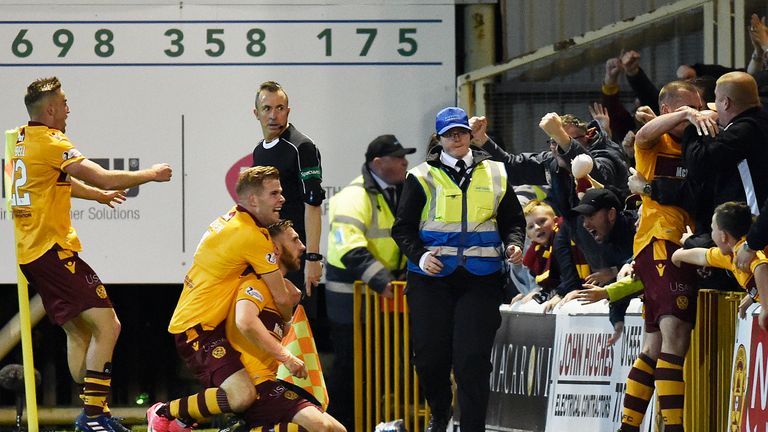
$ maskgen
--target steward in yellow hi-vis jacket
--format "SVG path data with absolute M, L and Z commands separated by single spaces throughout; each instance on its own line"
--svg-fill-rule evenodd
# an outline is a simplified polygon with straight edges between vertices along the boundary
M 450 374 L 452 368 L 456 379 L 462 432 L 484 431 L 489 392 L 490 358 L 493 341 L 501 320 L 499 309 L 504 297 L 503 260 L 521 263 L 525 221 L 521 207 L 510 183 L 503 163 L 490 161 L 490 155 L 480 150 L 470 149 L 471 134 L 466 113 L 461 108 L 449 107 L 439 112 L 436 119 L 436 131 L 440 143 L 430 151 L 425 162 L 411 170 L 406 180 L 392 233 L 395 240 L 408 259 L 407 294 L 415 365 L 432 414 L 427 431 L 445 430 L 450 417 L 452 397 Z
M 328 238 L 326 281 L 326 303 L 335 355 L 334 365 L 328 379 L 329 395 L 333 400 L 329 412 L 350 430 L 354 430 L 353 345 L 353 285 L 356 280 L 363 280 L 373 290 L 386 297 L 393 297 L 391 281 L 402 279 L 405 267 L 405 258 L 391 236 L 391 228 L 394 222 L 395 211 L 408 165 L 405 155 L 414 153 L 416 148 L 404 148 L 393 135 L 383 135 L 376 138 L 369 144 L 361 174 L 330 200 L 329 212 L 330 228 Z

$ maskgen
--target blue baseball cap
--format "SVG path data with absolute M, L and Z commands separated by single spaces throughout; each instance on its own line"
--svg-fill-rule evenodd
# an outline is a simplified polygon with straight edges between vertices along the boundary
M 436 119 L 436 134 L 441 135 L 450 129 L 457 127 L 463 128 L 471 131 L 468 121 L 468 117 L 466 113 L 463 109 L 456 107 L 448 107 L 438 112 Z

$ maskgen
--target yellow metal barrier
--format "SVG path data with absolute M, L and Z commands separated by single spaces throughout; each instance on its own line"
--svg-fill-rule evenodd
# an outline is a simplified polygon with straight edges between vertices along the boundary
M 733 292 L 721 292 L 713 290 L 700 290 L 698 299 L 697 322 L 691 336 L 691 345 L 685 362 L 684 375 L 686 386 L 685 427 L 687 431 L 706 432 L 719 432 L 727 430 L 729 394 L 731 379 L 731 366 L 736 326 L 738 318 L 738 305 L 744 294 Z
M 355 283 L 354 299 L 355 431 L 373 431 L 377 423 L 403 418 L 407 431 L 418 432 L 425 430 L 429 417 L 429 408 L 420 396 L 417 375 L 410 356 L 410 326 L 407 303 L 402 293 L 405 285 L 402 281 L 394 284 L 395 301 L 385 301 L 362 282 Z M 687 355 L 684 370 L 686 393 L 684 421 L 687 431 L 706 432 L 719 432 L 727 430 L 731 365 L 739 303 L 744 294 L 701 289 L 698 298 L 697 323 L 691 335 L 691 346 Z M 661 419 L 656 417 L 654 430 L 661 431 Z
M 354 288 L 353 318 L 354 322 L 355 431 L 373 431 L 377 423 L 403 418 L 407 431 L 418 432 L 425 429 L 429 416 L 428 406 L 420 399 L 418 380 L 410 355 L 410 326 L 407 303 L 403 294 L 404 282 L 393 282 L 394 300 L 383 299 L 373 291 L 368 289 L 365 283 L 357 281 Z

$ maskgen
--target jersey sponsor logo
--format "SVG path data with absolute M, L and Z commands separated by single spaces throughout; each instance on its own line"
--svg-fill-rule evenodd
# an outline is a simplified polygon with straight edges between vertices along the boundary
M 76 269 L 76 263 L 73 261 L 69 261 L 65 263 L 65 267 L 73 274 L 75 273 Z
M 677 308 L 681 310 L 685 310 L 688 308 L 689 302 L 688 298 L 685 296 L 683 296 L 682 295 L 677 297 L 675 301 L 676 301 Z
M 82 155 L 78 150 L 73 148 L 64 152 L 63 151 L 62 157 L 64 161 L 72 159 L 79 157 L 83 156 Z
M 271 264 L 276 264 L 277 262 L 277 258 L 275 253 L 269 252 L 271 253 L 267 253 L 265 257 L 268 263 L 269 262 Z
M 261 302 L 264 302 L 264 298 L 262 294 L 257 290 L 250 286 L 245 289 L 246 294 L 256 299 Z
M 656 269 L 659 275 L 659 277 L 663 277 L 663 276 L 665 269 L 665 265 L 660 263 L 655 265 Z
M 104 285 L 98 285 L 96 288 L 96 293 L 98 297 L 102 299 L 106 299 L 107 297 L 107 293 L 105 288 Z
M 217 359 L 219 359 L 225 356 L 226 354 L 226 349 L 221 346 L 217 346 L 212 352 L 212 356 Z

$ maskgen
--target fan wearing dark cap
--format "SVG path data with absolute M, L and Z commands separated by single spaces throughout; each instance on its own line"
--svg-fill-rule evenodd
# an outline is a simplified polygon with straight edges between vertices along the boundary
M 450 374 L 452 369 L 456 378 L 458 402 L 461 412 L 461 431 L 466 432 L 484 431 L 490 388 L 489 379 L 491 371 L 490 355 L 496 331 L 501 323 L 499 307 L 504 298 L 502 269 L 505 258 L 514 263 L 521 263 L 525 228 L 525 219 L 503 163 L 492 161 L 488 153 L 470 148 L 471 132 L 466 111 L 456 107 L 448 107 L 437 113 L 435 130 L 440 142 L 429 151 L 425 162 L 408 172 L 392 235 L 408 259 L 407 294 L 410 314 L 415 367 L 432 413 L 427 432 L 445 431 L 451 417 L 452 394 Z
M 587 244 L 588 258 L 597 254 L 607 258 L 614 258 L 608 262 L 610 267 L 620 267 L 620 263 L 626 262 L 632 255 L 632 242 L 635 232 L 634 225 L 635 219 L 622 211 L 623 207 L 616 194 L 608 189 L 593 189 L 586 190 L 578 205 L 572 208 L 573 214 L 581 216 L 581 227 L 599 244 L 597 248 L 589 246 L 589 242 L 582 242 L 578 244 Z M 602 268 L 601 266 L 590 264 L 594 268 Z
M 381 135 L 373 140 L 368 146 L 361 175 L 331 198 L 329 208 L 330 229 L 328 239 L 328 249 L 326 276 L 326 307 L 331 326 L 331 334 L 335 355 L 334 365 L 329 377 L 329 395 L 334 401 L 329 411 L 349 430 L 354 430 L 353 329 L 353 288 L 355 280 L 363 280 L 372 289 L 383 296 L 391 298 L 393 294 L 391 282 L 402 278 L 405 270 L 405 259 L 390 234 L 408 165 L 405 156 L 415 152 L 416 148 L 405 148 L 394 135 Z

